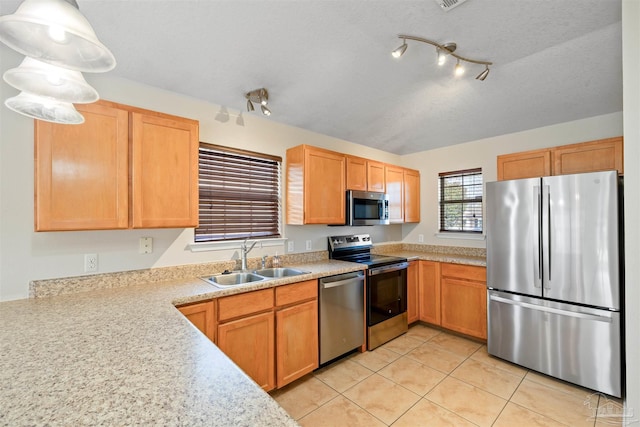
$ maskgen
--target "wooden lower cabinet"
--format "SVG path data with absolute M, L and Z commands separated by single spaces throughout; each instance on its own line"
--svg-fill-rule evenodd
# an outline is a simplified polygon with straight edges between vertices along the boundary
M 304 303 L 295 305 L 276 311 L 276 333 L 277 387 L 280 388 L 314 370 L 319 366 L 318 353 L 318 299 Z
M 420 320 L 419 309 L 419 275 L 419 261 L 410 261 L 407 271 L 407 319 L 409 324 L 413 323 Z
M 266 391 L 282 387 L 319 367 L 318 352 L 318 290 L 317 279 L 220 298 L 218 304 L 217 346 L 249 376 Z
M 218 347 L 261 387 L 267 392 L 275 388 L 275 330 L 274 313 L 270 311 L 265 313 L 258 314 L 232 321 L 218 326 Z
M 216 342 L 215 331 L 216 333 L 215 320 L 215 306 L 214 301 L 208 301 L 186 305 L 177 308 L 197 329 L 198 329 L 213 342 Z
M 441 326 L 468 335 L 483 339 L 487 339 L 486 298 L 486 268 L 482 267 L 443 263 L 441 267 Z
M 440 325 L 441 321 L 440 312 L 440 262 L 424 261 L 419 261 L 419 284 L 418 288 L 419 310 L 419 320 L 436 325 Z
M 319 367 L 318 320 L 318 283 L 316 279 L 303 282 L 282 286 L 275 288 L 276 308 L 276 359 L 277 387 L 280 388 Z

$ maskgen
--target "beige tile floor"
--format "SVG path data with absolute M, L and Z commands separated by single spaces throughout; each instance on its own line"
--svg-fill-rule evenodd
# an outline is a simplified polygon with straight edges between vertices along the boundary
M 619 400 L 536 373 L 488 355 L 484 344 L 421 325 L 410 327 L 408 333 L 370 352 L 353 354 L 304 377 L 282 389 L 271 393 L 281 406 L 304 427 L 327 426 L 395 426 L 399 427 L 434 426 L 519 426 L 591 426 L 602 427 L 620 424 L 622 405 Z

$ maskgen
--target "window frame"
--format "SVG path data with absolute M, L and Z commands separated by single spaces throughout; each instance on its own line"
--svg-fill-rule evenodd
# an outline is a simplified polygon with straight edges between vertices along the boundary
M 198 165 L 199 181 L 199 215 L 200 223 L 198 227 L 194 228 L 192 249 L 216 246 L 225 246 L 245 239 L 258 240 L 262 242 L 283 240 L 282 173 L 282 157 L 203 142 L 199 143 L 199 161 Z M 261 203 L 268 207 L 262 210 L 258 208 L 255 212 L 267 212 L 267 221 L 269 213 L 272 215 L 274 227 L 262 227 L 254 223 L 255 227 L 251 226 L 244 230 L 234 230 L 218 218 L 219 227 L 215 227 L 215 219 L 208 221 L 203 221 L 203 204 L 211 204 L 212 193 L 226 195 L 226 199 L 218 200 L 221 205 L 244 203 Z M 248 180 L 237 173 L 243 163 L 257 166 L 262 176 L 253 181 Z M 231 179 L 227 182 L 221 181 L 217 183 L 219 187 L 230 186 L 226 191 L 203 187 L 203 182 L 206 178 L 210 179 L 221 178 L 227 173 Z M 228 163 L 231 167 L 225 172 L 216 170 L 208 174 L 202 171 L 203 166 L 213 167 L 217 163 Z M 204 166 L 203 151 L 209 155 L 218 153 L 218 157 Z M 252 185 L 265 191 L 256 192 L 248 199 L 237 195 L 246 195 Z M 230 209 L 231 219 L 239 219 L 241 226 L 245 211 L 239 216 L 233 218 L 234 210 Z M 269 171 L 269 164 L 275 164 L 275 170 Z M 265 230 L 275 231 L 268 234 L 263 234 Z M 238 212 L 247 207 L 237 207 Z M 274 184 L 270 188 L 265 183 Z M 220 209 L 214 211 L 220 214 Z
M 442 172 L 438 174 L 438 232 L 443 234 L 458 233 L 468 235 L 482 235 L 484 232 L 484 179 L 481 167 L 477 168 L 454 171 Z M 465 216 L 463 211 L 460 217 L 460 229 L 455 229 L 447 228 L 445 221 L 445 210 L 447 206 L 454 205 L 476 204 L 479 203 L 479 208 L 475 208 L 475 212 L 479 213 L 480 217 L 480 229 L 469 228 L 465 229 Z M 462 189 L 460 198 L 445 200 L 445 189 L 450 187 L 445 185 L 446 179 L 462 178 L 463 182 L 460 186 Z M 474 187 L 479 188 L 480 195 L 472 198 L 464 198 L 465 188 Z M 470 176 L 480 176 L 480 182 L 465 184 L 463 179 Z

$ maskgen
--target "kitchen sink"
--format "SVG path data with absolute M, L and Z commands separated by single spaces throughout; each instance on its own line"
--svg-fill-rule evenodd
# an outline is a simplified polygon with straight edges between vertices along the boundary
M 288 277 L 300 275 L 305 274 L 309 274 L 310 272 L 297 269 L 293 268 L 266 268 L 264 269 L 256 270 L 255 274 L 266 277 L 271 278 L 275 278 Z
M 230 286 L 244 284 L 252 282 L 256 282 L 266 280 L 266 277 L 252 273 L 239 272 L 233 273 L 220 274 L 208 277 L 202 279 L 214 285 L 223 286 Z

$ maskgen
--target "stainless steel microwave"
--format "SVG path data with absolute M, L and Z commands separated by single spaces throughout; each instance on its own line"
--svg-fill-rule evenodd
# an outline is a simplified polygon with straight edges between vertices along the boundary
M 346 225 L 354 226 L 375 225 L 384 225 L 389 224 L 389 204 L 388 197 L 385 193 L 348 190 L 346 194 Z

